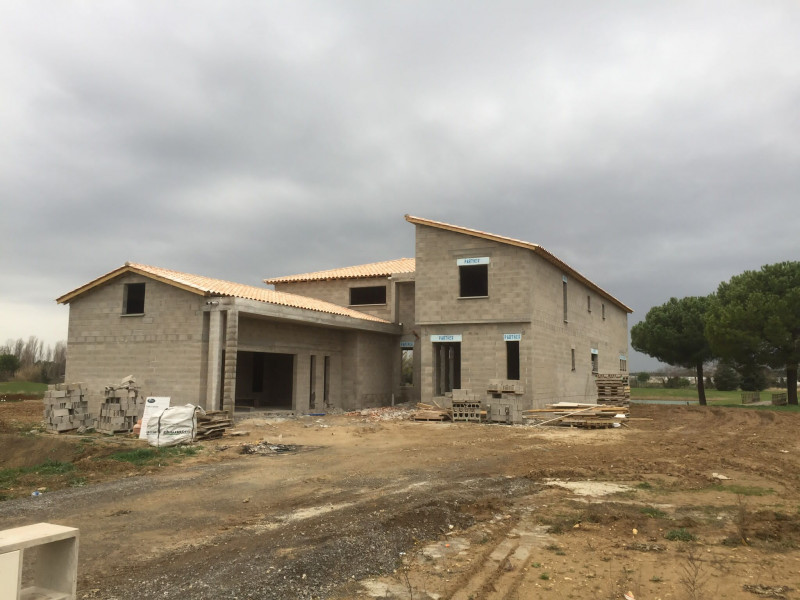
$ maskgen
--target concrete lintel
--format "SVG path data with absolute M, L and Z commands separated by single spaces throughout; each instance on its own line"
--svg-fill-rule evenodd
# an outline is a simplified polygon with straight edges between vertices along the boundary
M 254 316 L 301 323 L 314 326 L 400 335 L 402 331 L 401 326 L 391 323 L 384 323 L 359 319 L 346 316 L 305 309 L 235 298 L 235 306 L 240 315 Z
M 506 318 L 502 319 L 488 319 L 440 321 L 433 321 L 417 322 L 416 326 L 433 326 L 456 325 L 489 324 L 503 324 L 526 323 L 531 323 L 533 319 L 527 318 Z

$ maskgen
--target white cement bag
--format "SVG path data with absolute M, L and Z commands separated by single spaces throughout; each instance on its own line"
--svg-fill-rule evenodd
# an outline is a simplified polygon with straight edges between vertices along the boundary
M 191 443 L 194 439 L 197 427 L 196 411 L 200 411 L 205 414 L 202 408 L 190 404 L 183 406 L 170 407 L 150 416 L 147 423 L 147 440 L 150 445 L 159 447 L 172 446 L 187 443 Z

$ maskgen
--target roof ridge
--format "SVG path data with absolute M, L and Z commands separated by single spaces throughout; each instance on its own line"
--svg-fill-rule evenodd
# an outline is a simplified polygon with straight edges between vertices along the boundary
M 411 273 L 415 272 L 416 258 L 403 257 L 399 258 L 356 265 L 290 275 L 264 279 L 263 281 L 268 284 L 290 282 L 298 282 L 320 280 L 367 278 L 388 276 L 397 273 Z
M 210 295 L 232 297 L 310 310 L 382 323 L 391 323 L 385 319 L 330 302 L 287 292 L 281 292 L 264 288 L 174 270 L 160 267 L 127 261 L 124 265 L 58 298 L 57 303 L 66 303 L 95 287 L 103 284 L 126 272 L 135 272 L 155 279 L 169 285 L 175 285 L 189 291 L 206 296 Z

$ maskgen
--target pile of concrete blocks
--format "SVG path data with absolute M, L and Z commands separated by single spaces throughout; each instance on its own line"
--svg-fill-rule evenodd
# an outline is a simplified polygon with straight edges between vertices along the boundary
M 487 392 L 491 394 L 496 398 L 512 398 L 517 395 L 524 395 L 524 386 L 520 381 L 499 379 L 490 379 L 487 388 Z
M 483 421 L 486 414 L 482 406 L 482 397 L 468 389 L 452 389 L 452 417 L 453 421 L 473 421 L 478 422 Z
M 61 432 L 74 430 L 83 427 L 89 428 L 94 425 L 88 409 L 88 402 L 83 384 L 79 383 L 64 383 L 60 384 L 50 385 L 44 395 L 44 417 L 46 430 L 53 432 Z
M 139 388 L 135 386 L 135 380 L 130 375 L 118 385 L 105 387 L 105 398 L 100 407 L 100 414 L 97 425 L 98 431 L 110 434 L 124 432 L 132 432 L 134 426 L 143 413 L 144 409 L 144 398 L 139 395 Z

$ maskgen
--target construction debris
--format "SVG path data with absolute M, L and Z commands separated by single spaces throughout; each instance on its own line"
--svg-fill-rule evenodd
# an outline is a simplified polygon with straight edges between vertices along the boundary
M 628 377 L 624 375 L 616 374 L 597 374 L 595 377 L 598 395 L 597 404 L 604 405 L 622 406 L 627 407 L 630 402 L 630 389 Z
M 411 415 L 411 418 L 416 421 L 453 421 L 453 412 L 449 409 L 443 409 L 437 406 L 423 403 L 419 403 L 416 405 L 418 410 Z
M 229 411 L 225 410 L 219 410 L 215 411 L 208 411 L 203 414 L 197 414 L 197 426 L 195 439 L 212 439 L 222 437 L 226 429 L 234 426 L 234 422 L 230 417 Z
M 596 404 L 585 404 L 564 402 L 549 404 L 546 408 L 525 410 L 522 418 L 539 421 L 534 425 L 554 425 L 587 428 L 606 428 L 616 426 L 628 416 L 628 406 L 607 406 Z
M 45 426 L 48 431 L 58 433 L 74 430 L 80 428 L 89 428 L 93 426 L 93 422 L 88 410 L 88 405 L 83 384 L 79 383 L 66 383 L 50 385 L 44 395 L 44 414 Z
M 254 444 L 242 444 L 240 451 L 241 454 L 273 455 L 297 452 L 300 450 L 301 446 L 289 444 L 272 444 L 265 440 Z
M 121 432 L 129 433 L 133 431 L 133 427 L 144 410 L 144 398 L 139 395 L 139 388 L 135 386 L 135 381 L 132 376 L 128 376 L 119 384 L 105 387 L 105 399 L 100 408 L 100 414 L 97 425 L 98 431 L 110 434 Z

